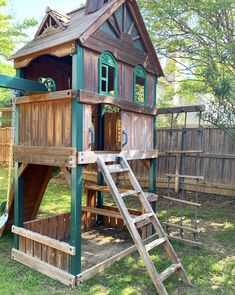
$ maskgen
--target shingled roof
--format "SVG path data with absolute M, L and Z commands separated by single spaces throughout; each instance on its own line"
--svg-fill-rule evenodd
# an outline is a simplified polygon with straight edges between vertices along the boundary
M 102 5 L 97 11 L 90 13 L 86 13 L 86 7 L 84 6 L 64 15 L 56 12 L 55 10 L 47 9 L 46 14 L 35 36 L 35 39 L 30 42 L 14 54 L 11 58 L 15 60 L 19 58 L 23 58 L 60 45 L 77 40 L 82 45 L 119 7 L 128 0 L 112 0 Z M 130 0 L 132 6 L 133 6 L 137 19 L 136 24 L 141 32 L 141 37 L 145 44 L 147 51 L 151 55 L 151 60 L 158 76 L 162 76 L 164 75 L 153 45 L 139 10 L 136 0 Z M 54 28 L 47 28 L 49 22 L 49 26 L 51 22 L 50 18 L 54 19 L 56 23 Z
M 46 36 L 42 38 L 36 38 L 30 42 L 10 57 L 13 59 L 21 57 L 59 45 L 77 39 L 79 39 L 82 34 L 90 27 L 95 23 L 97 19 L 108 11 L 110 7 L 114 5 L 116 1 L 114 0 L 102 6 L 102 8 L 91 14 L 85 14 L 85 6 L 71 12 L 66 15 L 70 18 L 70 21 L 65 29 Z

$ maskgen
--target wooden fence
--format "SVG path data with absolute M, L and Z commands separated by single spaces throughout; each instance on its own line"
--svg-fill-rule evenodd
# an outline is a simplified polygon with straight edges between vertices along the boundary
M 203 132 L 202 151 L 203 149 L 199 175 L 204 176 L 204 180 L 200 181 L 200 191 L 208 193 L 226 195 L 231 196 L 235 196 L 235 141 L 232 141 L 224 131 L 217 128 L 212 128 L 206 127 Z M 158 129 L 157 136 L 157 140 L 159 152 L 159 155 L 157 171 L 157 188 L 167 188 L 167 180 L 166 173 L 171 173 L 175 174 L 175 166 L 176 164 L 175 157 L 165 153 L 167 149 L 167 141 L 169 133 L 167 128 Z M 131 166 L 141 182 L 142 186 L 147 187 L 148 183 L 148 170 L 144 165 L 139 162 L 135 162 Z M 185 144 L 187 150 L 198 150 L 199 146 L 197 134 L 197 130 L 192 128 L 192 130 L 188 131 Z M 185 166 L 185 175 L 195 175 L 196 155 L 190 155 L 186 157 Z M 181 142 L 181 132 L 174 132 L 173 145 L 172 150 L 179 150 Z M 185 180 L 187 190 L 195 190 L 195 181 L 189 180 Z M 171 171 L 168 171 L 167 158 L 171 157 Z M 172 178 L 171 187 L 174 187 L 174 181 Z
M 203 133 L 203 150 L 202 159 L 200 167 L 200 175 L 204 176 L 204 180 L 200 182 L 200 191 L 202 192 L 225 195 L 231 196 L 235 196 L 235 142 L 230 139 L 224 131 L 219 129 L 206 127 Z M 169 172 L 175 173 L 175 158 L 171 155 L 171 167 L 172 171 L 168 171 L 167 162 L 168 155 L 164 152 L 167 150 L 167 138 L 169 133 L 167 128 L 157 130 L 157 144 L 158 142 L 159 155 L 157 171 L 157 188 L 167 188 L 167 177 L 164 175 Z M 9 155 L 10 128 L 0 128 L 0 163 L 7 164 Z M 148 186 L 148 169 L 141 161 L 133 161 L 131 165 L 141 184 L 144 188 Z M 190 150 L 198 150 L 198 143 L 196 134 L 197 130 L 192 128 L 188 133 L 186 140 L 186 148 Z M 186 157 L 185 168 L 187 175 L 195 175 L 196 155 L 191 155 Z M 174 132 L 174 147 L 171 149 L 179 149 L 181 138 L 180 132 Z M 96 180 L 96 175 L 94 172 L 85 170 L 84 178 L 88 180 Z M 193 190 L 195 189 L 195 182 L 191 180 L 186 180 L 186 189 Z M 171 186 L 174 187 L 174 182 L 172 179 Z M 121 180 L 125 181 L 125 177 Z
M 11 128 L 9 127 L 5 127 L 7 128 L 0 128 L 0 162 L 3 166 L 4 165 L 8 164 L 9 160 L 9 150 L 10 146 Z

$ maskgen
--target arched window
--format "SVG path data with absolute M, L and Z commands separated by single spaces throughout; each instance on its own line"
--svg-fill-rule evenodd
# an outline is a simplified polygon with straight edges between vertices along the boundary
M 147 76 L 145 70 L 142 66 L 137 66 L 134 70 L 134 102 L 141 104 L 143 104 L 146 102 L 147 98 Z
M 112 54 L 108 52 L 105 52 L 100 55 L 99 60 L 99 93 L 103 95 L 107 95 L 115 97 L 117 96 L 117 64 L 115 59 Z

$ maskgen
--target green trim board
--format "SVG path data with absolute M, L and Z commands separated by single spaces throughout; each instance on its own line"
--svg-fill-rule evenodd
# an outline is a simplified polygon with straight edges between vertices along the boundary
M 76 248 L 76 255 L 71 257 L 71 264 L 70 273 L 77 276 L 81 271 L 81 229 L 82 207 L 82 165 L 78 165 L 76 168 L 72 168 L 71 175 L 71 209 L 70 232 L 70 244 Z M 72 103 L 72 146 L 74 147 L 79 151 L 83 151 L 83 105 L 78 102 L 76 98 L 73 98 Z M 72 82 L 72 86 L 74 90 L 78 90 L 83 88 L 84 83 L 83 79 L 84 67 L 84 52 L 82 47 L 78 46 L 77 53 L 73 55 L 72 62 L 72 69 L 73 73 Z
M 5 88 L 22 91 L 25 92 L 35 93 L 42 92 L 48 92 L 47 87 L 43 84 L 35 81 L 24 79 L 20 77 L 13 77 L 5 75 L 0 74 L 0 88 Z
M 117 97 L 118 95 L 118 77 L 117 62 L 111 52 L 105 51 L 100 55 L 99 60 L 99 93 L 103 95 L 108 95 L 113 97 Z M 108 88 L 111 87 L 110 89 Z
M 151 159 L 150 162 L 149 176 L 148 183 L 148 191 L 156 194 L 157 189 L 156 185 L 157 173 L 157 160 L 155 159 Z M 153 148 L 156 149 L 157 149 L 157 121 L 156 116 L 154 116 L 153 123 L 153 128 L 152 133 L 153 131 Z M 157 77 L 155 77 L 154 86 L 154 105 L 156 108 L 157 98 Z M 156 202 L 152 202 L 152 207 L 155 213 L 157 210 L 157 206 Z
M 141 66 L 140 65 L 134 68 L 133 77 L 133 94 L 134 102 L 140 104 L 146 104 L 147 100 L 148 93 L 147 89 L 148 89 L 147 75 L 145 69 Z M 143 83 L 143 85 L 140 85 L 140 83 Z M 137 89 L 137 86 L 139 86 L 139 89 Z M 144 89 L 142 88 L 143 86 L 144 88 Z
M 18 172 L 20 165 L 20 163 L 16 162 L 15 165 L 15 181 L 14 202 L 14 225 L 18 226 L 19 227 L 23 227 L 24 205 L 23 181 L 23 177 L 19 177 Z M 19 123 L 20 125 L 19 118 L 19 106 L 16 105 L 16 109 L 15 130 L 15 144 L 18 145 L 19 143 Z M 18 79 L 23 79 L 24 77 L 24 73 L 23 69 L 17 69 L 16 71 L 16 75 Z M 15 234 L 14 235 L 14 248 L 18 250 L 19 250 L 19 236 Z

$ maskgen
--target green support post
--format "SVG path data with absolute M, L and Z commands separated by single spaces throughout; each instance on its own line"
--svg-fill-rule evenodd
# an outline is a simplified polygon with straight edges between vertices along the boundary
M 155 159 L 151 159 L 150 162 L 149 179 L 148 184 L 148 188 L 149 192 L 157 194 L 156 193 L 156 184 L 157 170 L 156 163 L 157 165 L 157 160 Z M 157 126 L 156 117 L 155 115 L 153 122 L 153 148 L 156 149 L 157 147 Z M 155 81 L 154 86 L 155 84 L 154 91 L 154 106 L 156 106 L 157 94 L 157 77 L 155 77 Z M 157 210 L 157 206 L 156 202 L 152 202 L 152 207 L 155 213 Z
M 71 256 L 71 266 L 70 270 L 71 274 L 76 275 L 81 272 L 81 228 L 82 206 L 82 165 L 77 165 L 76 168 L 72 168 L 71 187 L 71 210 L 70 233 L 70 244 L 76 248 L 76 255 Z M 73 98 L 72 105 L 72 146 L 74 147 L 79 151 L 83 151 L 83 105 L 75 98 Z M 78 46 L 77 52 L 73 57 L 72 64 L 73 62 L 73 79 L 72 83 L 75 91 L 83 88 L 84 57 L 83 47 Z
M 23 227 L 24 206 L 23 185 L 23 177 L 19 177 L 18 174 L 18 170 L 20 166 L 20 163 L 16 162 L 15 165 L 15 183 L 14 204 L 14 225 L 18 227 Z M 20 122 L 19 121 L 19 110 L 17 105 L 16 107 L 16 111 L 15 130 L 15 144 L 17 145 L 19 142 L 19 126 Z M 18 250 L 19 248 L 19 236 L 15 234 L 14 235 L 14 248 Z M 16 76 L 20 78 L 24 78 L 24 74 L 23 70 L 20 69 L 16 71 Z
M 104 112 L 103 114 L 104 109 L 104 105 L 102 104 L 100 105 L 99 106 L 98 114 L 99 116 L 99 126 L 98 145 L 98 149 L 100 150 L 104 150 Z M 103 206 L 103 202 L 104 196 L 103 192 L 98 192 L 97 195 L 97 206 L 98 208 L 102 208 Z M 97 180 L 97 184 L 99 185 L 103 185 L 104 184 L 104 180 L 103 176 L 101 172 L 98 172 Z M 103 222 L 103 216 L 98 215 L 98 223 L 102 224 Z

